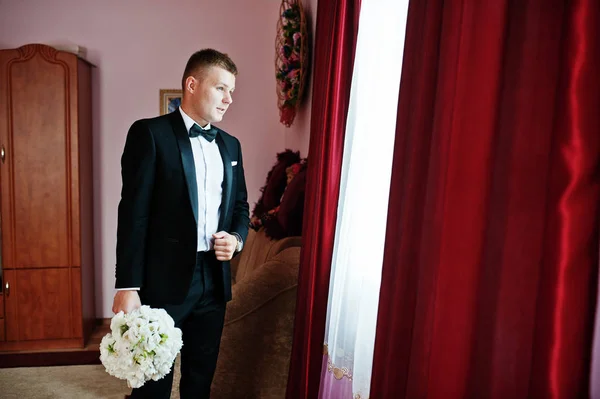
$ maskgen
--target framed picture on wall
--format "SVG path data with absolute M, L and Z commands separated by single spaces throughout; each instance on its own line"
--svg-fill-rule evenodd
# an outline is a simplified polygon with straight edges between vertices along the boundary
M 160 89 L 160 115 L 164 115 L 173 112 L 181 105 L 182 89 Z

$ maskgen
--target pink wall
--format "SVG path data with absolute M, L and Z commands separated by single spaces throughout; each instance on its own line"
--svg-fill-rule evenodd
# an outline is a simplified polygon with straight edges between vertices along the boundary
M 257 199 L 267 173 L 274 161 L 275 153 L 287 147 L 301 150 L 302 156 L 307 155 L 310 118 L 310 101 L 305 101 L 295 125 L 289 129 L 280 124 L 276 101 L 274 74 L 274 40 L 280 2 L 276 0 L 227 0 L 209 1 L 187 0 L 160 1 L 152 0 L 103 1 L 81 0 L 24 0 L 14 1 L 0 0 L 0 48 L 12 48 L 31 43 L 71 42 L 88 48 L 88 59 L 97 66 L 93 73 L 94 143 L 95 152 L 94 167 L 96 277 L 97 317 L 112 317 L 111 311 L 114 281 L 116 212 L 120 194 L 120 158 L 128 127 L 136 119 L 158 115 L 158 89 L 178 87 L 183 69 L 189 55 L 200 48 L 213 47 L 229 54 L 236 63 L 240 72 L 233 104 L 220 126 L 238 137 L 242 143 L 251 208 Z M 316 0 L 309 0 L 305 6 L 316 15 Z M 314 17 L 311 28 L 314 33 Z

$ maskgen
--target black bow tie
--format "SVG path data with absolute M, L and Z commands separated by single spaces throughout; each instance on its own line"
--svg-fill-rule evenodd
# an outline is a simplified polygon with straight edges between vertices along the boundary
M 204 137 L 207 141 L 212 142 L 215 138 L 217 133 L 217 129 L 212 126 L 208 130 L 202 129 L 199 125 L 195 124 L 190 128 L 189 135 L 189 137 L 194 138 L 200 136 Z

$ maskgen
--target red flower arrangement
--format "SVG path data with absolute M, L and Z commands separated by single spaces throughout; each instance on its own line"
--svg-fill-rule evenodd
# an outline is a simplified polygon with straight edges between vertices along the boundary
M 280 111 L 280 122 L 289 128 L 293 122 L 304 90 L 308 50 L 308 41 L 304 11 L 300 0 L 283 0 L 280 9 L 280 17 L 277 27 L 276 50 L 276 60 L 275 58 L 278 103 L 278 107 Z
M 250 225 L 255 231 L 264 228 L 267 236 L 273 239 L 278 239 L 301 234 L 302 226 L 305 184 L 306 182 L 307 158 L 301 159 L 298 152 L 287 151 L 277 154 L 277 162 L 268 174 L 265 186 L 261 189 L 262 195 L 253 210 Z

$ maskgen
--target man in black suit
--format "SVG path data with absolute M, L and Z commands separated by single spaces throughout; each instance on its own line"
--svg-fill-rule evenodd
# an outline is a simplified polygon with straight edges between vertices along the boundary
M 128 312 L 143 304 L 166 309 L 183 333 L 180 391 L 181 398 L 208 398 L 217 360 L 227 301 L 231 300 L 230 260 L 242 247 L 248 231 L 249 210 L 240 143 L 237 139 L 212 124 L 221 121 L 231 102 L 238 68 L 227 55 L 210 48 L 195 53 L 189 59 L 182 80 L 183 93 L 181 107 L 168 115 L 135 121 L 129 130 L 121 162 L 123 186 L 118 212 L 116 276 L 116 291 L 112 312 Z M 170 398 L 173 372 L 157 382 L 151 381 L 132 392 L 132 398 Z

